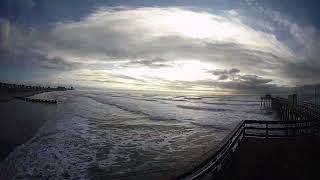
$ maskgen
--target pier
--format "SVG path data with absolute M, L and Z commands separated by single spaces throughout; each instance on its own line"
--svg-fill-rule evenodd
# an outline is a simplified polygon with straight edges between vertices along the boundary
M 287 99 L 286 98 L 276 97 L 272 97 L 271 95 L 267 95 L 263 97 L 261 97 L 261 103 L 260 103 L 262 107 L 268 107 L 273 109 L 278 115 L 280 119 L 285 121 L 296 120 L 320 120 L 320 105 L 318 105 L 310 103 L 303 102 L 299 102 L 296 94 L 292 94 L 294 95 L 289 95 Z
M 217 149 L 209 159 L 183 174 L 176 177 L 176 179 L 216 179 L 220 180 L 237 179 L 255 180 L 266 179 L 319 179 L 320 175 L 317 168 L 320 161 L 320 140 L 319 136 L 320 122 L 320 110 L 319 106 L 313 104 L 297 101 L 297 95 L 289 95 L 288 98 L 274 97 L 270 95 L 261 97 L 260 105 L 265 108 L 271 108 L 278 114 L 279 120 L 275 121 L 249 120 L 242 120 L 225 139 L 220 144 Z

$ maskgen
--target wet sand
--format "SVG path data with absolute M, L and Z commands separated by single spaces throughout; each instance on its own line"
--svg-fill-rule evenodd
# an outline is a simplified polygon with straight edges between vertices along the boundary
M 37 131 L 43 124 L 47 120 L 53 117 L 55 113 L 56 109 L 56 105 L 52 105 L 36 103 L 22 101 L 14 98 L 15 97 L 27 97 L 43 92 L 39 91 L 11 91 L 11 92 L 6 89 L 0 89 L 0 124 L 1 122 L 0 131 L 0 161 L 4 159 L 15 147 L 25 142 L 35 135 Z
M 29 97 L 40 93 L 47 92 L 49 91 L 31 90 L 24 90 L 14 89 L 0 88 L 0 102 L 8 102 L 14 99 L 16 98 L 14 97 Z

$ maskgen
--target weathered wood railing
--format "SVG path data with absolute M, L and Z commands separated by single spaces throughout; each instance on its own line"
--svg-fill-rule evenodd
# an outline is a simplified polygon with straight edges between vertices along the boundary
M 228 136 L 223 140 L 219 146 L 217 151 L 213 155 L 213 156 L 190 171 L 184 174 L 177 177 L 177 179 L 198 179 L 206 176 L 210 174 L 212 178 L 217 173 L 225 166 L 230 159 L 231 155 L 236 149 L 243 138 L 251 137 L 260 138 L 287 138 L 299 136 L 311 135 L 318 134 L 320 125 L 320 121 L 310 120 L 288 121 L 267 121 L 249 120 L 245 120 L 240 122 Z
M 288 121 L 289 120 L 315 120 L 320 119 L 320 106 L 314 104 L 301 101 L 298 101 L 296 98 L 291 100 L 279 97 L 266 96 L 261 98 L 261 105 L 264 107 L 270 107 L 275 110 L 278 114 L 280 119 Z
M 253 137 L 274 138 L 293 137 L 297 136 L 306 135 L 312 135 L 319 132 L 318 131 L 318 130 L 320 126 L 320 121 L 310 120 L 296 121 L 298 120 L 290 121 L 261 121 L 251 120 L 247 120 L 244 122 L 245 128 L 244 136 L 247 137 Z

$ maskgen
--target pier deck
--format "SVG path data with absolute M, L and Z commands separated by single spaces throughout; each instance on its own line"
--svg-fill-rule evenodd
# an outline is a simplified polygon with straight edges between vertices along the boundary
M 271 180 L 286 180 L 284 179 L 297 180 L 320 179 L 319 162 L 320 164 L 320 138 L 317 136 L 307 136 L 303 137 L 280 139 L 243 138 L 238 148 L 232 155 L 232 159 L 223 171 L 220 172 L 215 179 L 226 180 Z

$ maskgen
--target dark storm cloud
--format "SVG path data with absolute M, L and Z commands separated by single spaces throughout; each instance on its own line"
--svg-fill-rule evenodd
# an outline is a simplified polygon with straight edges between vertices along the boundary
M 261 11 L 265 11 L 267 9 L 275 8 L 276 6 L 276 10 L 283 13 L 299 22 L 301 21 L 305 22 L 312 23 L 316 26 L 320 27 L 320 17 L 318 9 L 319 5 L 320 7 L 320 2 L 316 0 L 303 1 L 299 0 L 287 0 L 283 1 L 275 0 L 245 0 L 245 1 L 248 5 Z
M 70 61 L 57 56 L 49 57 L 47 53 L 41 48 L 43 47 L 39 47 L 37 43 L 41 41 L 38 36 L 32 36 L 32 30 L 25 26 L 10 22 L 6 19 L 0 19 L 0 64 L 7 67 L 13 66 L 22 67 L 32 67 L 46 69 L 61 71 L 67 71 L 75 69 L 80 67 L 82 63 L 74 62 Z
M 234 81 L 219 83 L 214 83 L 216 82 L 211 83 L 221 88 L 226 89 L 232 90 L 236 92 L 259 93 L 266 93 L 267 91 L 276 93 L 279 92 L 284 92 L 288 90 L 286 87 L 273 84 L 261 83 L 260 81 L 262 80 L 258 80 L 259 83 L 256 83 L 248 81 Z
M 210 80 L 202 80 L 191 82 L 181 82 L 177 84 L 176 82 L 170 83 L 168 83 L 170 87 L 174 87 L 177 89 L 190 89 L 200 87 L 207 87 L 218 88 L 218 90 L 227 92 L 229 91 L 237 93 L 264 93 L 268 91 L 277 92 L 285 92 L 289 90 L 290 89 L 286 87 L 268 83 L 271 82 L 271 79 L 265 79 L 255 75 L 243 75 L 245 76 L 241 76 L 236 79 L 230 81 Z
M 262 78 L 256 75 L 241 75 L 243 76 L 238 76 L 238 79 L 242 82 L 250 85 L 251 83 L 251 85 L 260 84 L 264 84 L 268 83 L 272 81 L 272 79 L 270 79 Z
M 156 68 L 171 67 L 171 65 L 167 63 L 172 61 L 161 58 L 153 58 L 155 59 L 147 60 L 134 60 L 127 63 L 122 66 L 133 67 L 138 67 L 145 66 L 151 68 Z
M 223 74 L 219 76 L 219 80 L 224 80 L 228 79 L 229 76 L 225 74 Z
M 225 75 L 232 74 L 236 74 L 240 72 L 240 70 L 236 68 L 234 68 L 227 70 L 228 69 L 220 70 L 222 69 L 210 70 L 206 72 L 211 73 L 214 75 Z
M 283 67 L 284 74 L 289 78 L 293 78 L 299 84 L 308 84 L 319 81 L 320 73 L 320 62 L 318 61 L 309 61 L 307 62 L 294 62 L 286 64 Z
M 234 68 L 227 70 L 228 69 L 221 70 L 223 69 L 219 69 L 211 70 L 207 71 L 207 72 L 212 74 L 216 76 L 218 76 L 218 80 L 225 80 L 229 78 L 229 77 L 233 77 L 237 74 L 240 73 L 240 70 L 236 68 Z
M 209 80 L 187 81 L 167 81 L 166 84 L 169 87 L 177 89 L 190 89 L 202 87 L 207 87 L 218 88 L 218 90 L 227 92 L 246 93 L 264 93 L 269 90 L 275 92 L 285 92 L 289 90 L 289 88 L 282 86 L 276 85 L 272 83 L 272 79 L 264 78 L 254 75 L 239 74 L 240 70 L 233 68 L 229 70 L 214 70 L 213 75 L 218 76 L 218 80 Z M 224 81 L 227 80 L 229 81 Z
M 221 88 L 229 89 L 237 91 L 246 91 L 251 92 L 249 91 L 257 90 L 262 91 L 267 89 L 264 88 L 273 88 L 276 86 L 273 84 L 268 84 L 273 81 L 272 80 L 272 79 L 263 78 L 256 75 L 236 75 L 230 80 L 232 81 L 218 81 L 214 82 L 210 81 L 206 82 L 208 86 L 209 85 L 215 85 Z
M 240 70 L 235 68 L 233 68 L 229 70 L 229 73 L 232 74 L 236 74 L 240 72 Z
M 273 38 L 268 35 L 259 32 L 255 32 L 254 29 L 246 28 L 243 33 L 256 33 L 257 43 L 262 42 L 261 46 L 267 46 L 271 49 L 256 48 L 252 49 L 250 44 L 253 42 L 241 38 L 237 41 L 243 41 L 244 45 L 230 41 L 222 42 L 210 43 L 204 40 L 176 34 L 169 34 L 153 37 L 153 30 L 144 24 L 135 24 L 133 19 L 140 13 L 152 16 L 152 13 L 170 13 L 176 11 L 178 13 L 187 11 L 180 9 L 137 9 L 115 12 L 107 9 L 105 12 L 100 12 L 92 15 L 92 18 L 85 19 L 84 21 L 70 24 L 59 24 L 52 32 L 48 41 L 52 42 L 50 48 L 55 49 L 61 53 L 70 53 L 79 57 L 84 56 L 102 60 L 107 60 L 111 58 L 115 60 L 125 60 L 129 59 L 133 61 L 132 64 L 142 64 L 156 67 L 165 66 L 165 64 L 160 64 L 152 63 L 153 59 L 160 57 L 164 59 L 199 59 L 207 61 L 212 61 L 222 64 L 242 66 L 247 67 L 256 61 L 256 65 L 269 67 L 267 63 L 273 63 L 277 57 L 283 58 L 287 53 L 285 49 Z M 243 28 L 239 25 L 230 23 L 230 26 L 240 26 L 230 28 Z M 135 34 L 144 34 L 145 38 L 141 38 Z M 100 20 L 101 15 L 105 18 Z M 129 29 L 126 27 L 133 27 Z
M 77 69 L 82 66 L 82 64 L 77 62 L 73 62 L 67 61 L 61 58 L 57 57 L 55 57 L 51 58 L 39 55 L 33 55 L 31 59 L 34 65 L 45 69 L 48 69 L 60 71 L 68 71 L 72 70 Z
M 68 71 L 76 69 L 81 67 L 83 65 L 80 63 L 67 61 L 58 57 L 52 57 L 52 58 L 42 55 L 34 53 L 26 52 L 23 54 L 15 54 L 7 52 L 2 52 L 0 51 L 1 52 L 0 59 L 1 57 L 0 65 L 7 67 L 22 67 L 26 68 L 30 67 L 35 68 L 47 70 L 64 71 Z

